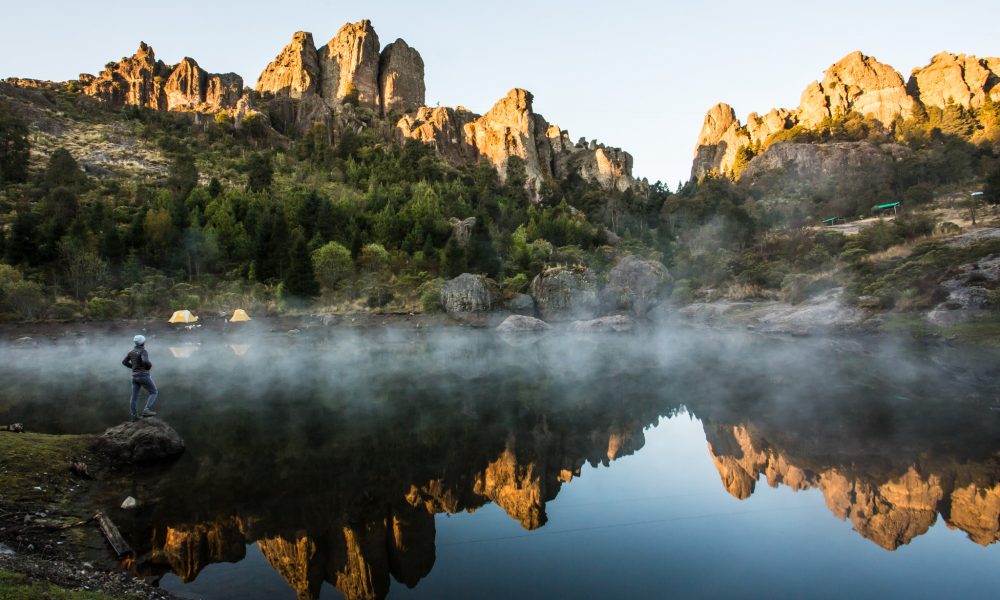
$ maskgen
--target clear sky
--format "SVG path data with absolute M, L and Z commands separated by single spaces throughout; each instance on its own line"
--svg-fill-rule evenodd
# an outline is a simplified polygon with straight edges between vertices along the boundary
M 169 64 L 191 55 L 209 72 L 238 72 L 250 86 L 296 30 L 312 31 L 318 45 L 325 43 L 344 22 L 371 19 L 383 45 L 401 37 L 420 51 L 426 64 L 427 104 L 462 105 L 483 113 L 512 87 L 523 87 L 535 93 L 535 109 L 576 138 L 583 136 L 626 149 L 635 157 L 635 175 L 671 184 L 688 177 L 694 144 L 706 110 L 721 100 L 732 104 L 742 120 L 751 111 L 765 112 L 775 106 L 797 107 L 801 91 L 835 61 L 858 48 L 907 75 L 941 50 L 1000 57 L 1000 2 L 959 0 L 891 2 L 844 0 L 837 2 L 728 1 L 552 0 L 337 1 L 327 0 L 210 2 L 206 1 L 29 0 L 5 3 L 0 21 L 0 78 L 13 75 L 58 80 L 74 78 L 81 72 L 97 73 L 105 63 L 133 53 L 143 39 Z

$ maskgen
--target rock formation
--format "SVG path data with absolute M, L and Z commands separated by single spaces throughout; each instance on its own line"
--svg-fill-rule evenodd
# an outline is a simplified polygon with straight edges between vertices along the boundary
M 286 96 L 297 99 L 317 92 L 319 88 L 320 74 L 318 55 L 311 32 L 295 32 L 291 41 L 264 70 L 258 78 L 255 88 L 260 94 L 272 94 L 278 96 Z
M 611 148 L 595 142 L 571 144 L 568 132 L 548 123 L 542 116 L 533 111 L 533 95 L 524 89 L 513 89 L 483 116 L 473 114 L 461 108 L 422 108 L 412 114 L 405 115 L 396 125 L 397 136 L 402 140 L 413 139 L 433 145 L 439 154 L 454 164 L 465 165 L 484 159 L 496 168 L 502 181 L 506 181 L 511 159 L 518 159 L 523 165 L 527 188 L 537 194 L 545 180 L 565 178 L 574 173 L 605 188 L 623 191 L 638 185 L 632 174 L 632 156 L 618 148 Z
M 808 128 L 819 125 L 824 119 L 853 112 L 872 117 L 887 126 L 900 116 L 906 118 L 912 115 L 915 102 L 908 94 L 902 77 L 895 69 L 857 51 L 850 54 L 827 69 L 823 81 L 811 83 L 802 94 L 799 110 L 799 122 Z
M 919 99 L 926 106 L 934 106 L 943 109 L 950 101 L 965 108 L 979 108 L 989 99 L 996 103 L 1000 101 L 1000 59 L 979 59 L 975 56 L 959 55 L 943 52 L 932 58 L 928 66 L 914 70 L 909 80 L 908 89 L 911 96 Z
M 425 102 L 424 65 L 419 53 L 400 39 L 380 51 L 379 37 L 369 21 L 364 21 L 345 24 L 327 44 L 317 49 L 311 33 L 297 31 L 292 40 L 264 70 L 259 77 L 255 88 L 259 93 L 305 101 L 312 99 L 312 121 L 317 121 L 316 98 L 321 99 L 328 109 L 334 109 L 346 101 L 384 113 L 415 110 Z
M 379 96 L 379 54 L 380 44 L 376 33 L 367 19 L 361 22 L 345 24 L 318 54 L 320 73 L 320 94 L 332 108 L 346 99 L 356 100 L 359 105 L 378 110 L 380 105 Z
M 382 113 L 387 115 L 397 112 L 410 112 L 424 106 L 425 100 L 424 63 L 420 54 L 401 39 L 397 39 L 382 51 L 379 63 L 379 91 Z
M 235 108 L 243 93 L 243 83 L 241 78 L 233 73 L 223 74 L 210 74 L 201 69 L 195 60 L 185 57 L 178 65 L 170 66 L 156 59 L 153 49 L 142 42 L 135 55 L 108 64 L 98 76 L 81 75 L 80 82 L 84 85 L 83 93 L 113 106 L 133 105 L 164 111 L 194 111 L 215 112 Z
M 859 52 L 853 52 L 826 70 L 823 80 L 811 82 L 804 91 L 798 109 L 773 109 L 763 116 L 751 112 L 745 125 L 740 123 L 731 107 L 726 104 L 719 104 L 709 110 L 697 142 L 691 178 L 700 179 L 711 173 L 734 177 L 738 151 L 745 146 L 757 151 L 767 150 L 768 140 L 775 133 L 798 126 L 808 129 L 817 127 L 829 118 L 855 113 L 871 119 L 888 128 L 899 118 L 910 118 L 918 106 L 943 108 L 952 102 L 965 108 L 975 108 L 983 105 L 987 100 L 1000 101 L 1000 59 L 942 53 L 934 57 L 928 66 L 914 70 L 908 82 L 893 68 Z

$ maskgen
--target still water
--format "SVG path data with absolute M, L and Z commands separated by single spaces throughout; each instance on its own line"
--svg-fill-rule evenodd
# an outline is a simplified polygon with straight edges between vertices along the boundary
M 421 598 L 902 597 L 996 597 L 1000 576 L 1000 357 L 992 350 L 904 344 L 885 340 L 781 340 L 701 329 L 674 329 L 611 337 L 500 338 L 491 332 L 461 330 L 357 332 L 318 328 L 293 336 L 248 330 L 216 335 L 194 332 L 152 336 L 147 344 L 161 391 L 159 414 L 184 436 L 188 451 L 170 467 L 111 477 L 99 495 L 138 554 L 129 568 L 183 598 Z M 37 431 L 98 432 L 127 416 L 129 375 L 119 364 L 129 341 L 83 336 L 27 347 L 0 347 L 0 422 L 24 421 Z M 126 494 L 136 496 L 144 508 L 133 514 L 114 508 Z

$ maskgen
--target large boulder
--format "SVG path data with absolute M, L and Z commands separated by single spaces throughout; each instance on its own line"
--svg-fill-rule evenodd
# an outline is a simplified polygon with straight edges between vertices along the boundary
M 184 442 L 177 432 L 163 421 L 156 418 L 148 418 L 131 422 L 127 422 L 108 429 L 96 440 L 93 446 L 94 451 L 106 457 L 114 464 L 134 464 L 154 462 L 177 456 L 185 450 Z
M 631 317 L 624 315 L 615 315 L 584 321 L 577 321 L 570 324 L 568 330 L 574 333 L 592 334 L 599 333 L 622 333 L 632 331 L 635 326 L 635 322 Z
M 546 321 L 586 320 L 594 317 L 597 306 L 597 292 L 596 277 L 589 268 L 559 266 L 546 269 L 532 280 L 531 290 L 539 315 Z
M 602 305 L 607 311 L 626 310 L 638 317 L 643 317 L 657 303 L 659 290 L 664 283 L 670 280 L 669 273 L 664 265 L 658 261 L 648 260 L 636 255 L 630 255 L 621 260 L 609 273 L 607 286 L 602 293 Z
M 503 333 L 535 333 L 550 330 L 551 326 L 543 321 L 533 317 L 515 314 L 508 317 L 497 327 L 497 331 Z
M 441 303 L 449 316 L 463 322 L 477 322 L 496 309 L 500 298 L 500 290 L 495 282 L 483 276 L 466 273 L 444 283 L 441 292 Z

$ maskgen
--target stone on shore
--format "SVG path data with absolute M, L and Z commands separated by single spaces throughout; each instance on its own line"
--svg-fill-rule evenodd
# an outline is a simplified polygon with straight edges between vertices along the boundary
M 552 326 L 539 319 L 523 315 L 519 315 L 515 314 L 508 317 L 497 327 L 497 331 L 504 333 L 539 332 L 549 330 Z
M 105 456 L 115 464 L 134 464 L 156 462 L 181 454 L 185 448 L 184 441 L 174 429 L 158 418 L 147 418 L 136 421 L 123 423 L 107 430 L 96 440 L 93 446 L 94 451 Z

